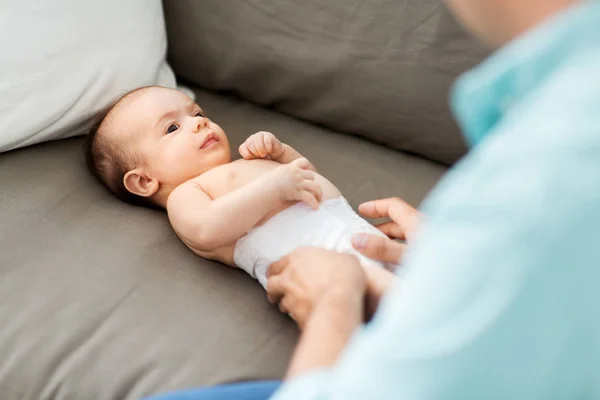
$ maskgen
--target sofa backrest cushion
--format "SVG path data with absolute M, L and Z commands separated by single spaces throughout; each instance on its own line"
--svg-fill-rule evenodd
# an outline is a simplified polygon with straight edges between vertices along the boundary
M 461 29 L 440 0 L 380 0 L 368 2 L 353 0 L 315 0 L 293 1 L 249 0 L 179 0 L 164 2 L 169 44 L 169 60 L 177 75 L 207 88 L 231 91 L 258 104 L 273 107 L 288 114 L 347 133 L 360 135 L 400 150 L 416 153 L 447 164 L 456 161 L 465 151 L 464 142 L 451 116 L 448 105 L 448 91 L 455 77 L 481 60 L 486 53 Z

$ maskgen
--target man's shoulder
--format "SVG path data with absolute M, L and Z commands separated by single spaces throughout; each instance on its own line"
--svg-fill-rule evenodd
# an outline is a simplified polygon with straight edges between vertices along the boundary
M 523 111 L 520 116 L 526 121 L 551 128 L 553 126 L 557 129 L 569 128 L 573 130 L 582 129 L 588 131 L 593 128 L 594 137 L 600 139 L 600 135 L 595 135 L 600 119 L 600 48 L 596 51 L 592 51 L 575 54 L 566 60 L 547 77 L 542 84 L 525 98 L 521 107 Z M 524 118 L 526 113 L 529 118 Z
M 506 154 L 527 152 L 530 157 L 551 153 L 556 155 L 558 151 L 566 157 L 570 152 L 574 154 L 580 153 L 583 148 L 587 152 L 600 150 L 600 53 L 579 56 L 565 63 L 551 74 L 534 90 L 526 96 L 508 107 L 500 123 L 495 126 L 491 136 L 496 136 L 499 142 L 505 143 Z M 600 153 L 597 161 L 600 163 Z

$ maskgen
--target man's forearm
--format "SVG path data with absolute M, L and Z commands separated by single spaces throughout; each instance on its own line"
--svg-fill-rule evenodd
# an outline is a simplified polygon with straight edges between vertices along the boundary
M 332 293 L 317 305 L 306 325 L 287 373 L 286 379 L 317 369 L 325 368 L 334 364 L 351 337 L 356 328 L 361 324 L 363 313 L 363 294 L 346 294 Z
M 295 160 L 304 157 L 300 153 L 290 146 L 284 143 L 284 150 L 281 156 L 277 159 L 272 160 L 284 164 L 289 164 Z M 313 164 L 309 163 L 311 164 L 309 169 L 314 172 L 318 172 L 317 171 Z

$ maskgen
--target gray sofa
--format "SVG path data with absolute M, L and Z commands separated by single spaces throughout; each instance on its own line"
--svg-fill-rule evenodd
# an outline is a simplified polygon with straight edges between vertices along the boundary
M 80 138 L 49 143 L 0 155 L 0 399 L 136 399 L 152 393 L 237 380 L 282 377 L 299 333 L 291 320 L 269 304 L 261 286 L 241 272 L 195 256 L 174 236 L 164 213 L 134 207 L 118 202 L 93 180 L 84 167 Z M 230 135 L 233 152 L 247 136 L 259 130 L 269 130 L 307 156 L 327 178 L 338 186 L 353 206 L 370 199 L 399 195 L 416 206 L 446 170 L 466 149 L 447 107 L 447 91 L 457 75 L 481 60 L 485 53 L 463 33 L 438 0 L 319 1 L 219 0 L 171 0 L 164 3 L 169 43 L 169 60 L 179 78 L 195 91 L 199 105 Z

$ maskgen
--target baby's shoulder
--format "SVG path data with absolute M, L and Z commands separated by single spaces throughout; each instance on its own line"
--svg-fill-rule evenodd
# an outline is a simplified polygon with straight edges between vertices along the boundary
M 167 201 L 167 211 L 169 212 L 175 209 L 181 209 L 202 199 L 211 200 L 202 184 L 196 177 L 181 184 L 174 189 L 172 191 L 169 195 Z

